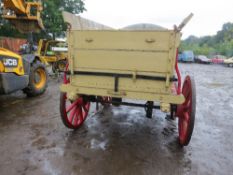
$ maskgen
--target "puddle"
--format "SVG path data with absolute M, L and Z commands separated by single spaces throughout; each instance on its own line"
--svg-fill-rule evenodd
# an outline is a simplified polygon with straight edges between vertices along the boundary
M 90 145 L 91 149 L 100 149 L 104 151 L 105 149 L 106 151 L 107 140 L 103 141 L 95 140 L 97 139 L 92 139 L 91 142 L 91 147 Z
M 207 87 L 214 88 L 222 87 L 226 86 L 222 83 L 209 83 L 208 82 Z

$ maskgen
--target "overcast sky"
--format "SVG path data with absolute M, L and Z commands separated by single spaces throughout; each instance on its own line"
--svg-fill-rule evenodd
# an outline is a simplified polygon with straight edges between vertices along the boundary
M 85 0 L 86 7 L 87 11 L 80 15 L 87 18 L 115 28 L 120 28 L 131 24 L 140 23 L 151 23 L 155 24 L 171 29 L 174 24 L 179 24 L 186 16 L 192 12 L 194 15 L 193 19 L 190 22 L 183 30 L 183 39 L 190 35 L 202 36 L 209 35 L 214 35 L 217 31 L 221 29 L 222 25 L 227 22 L 233 22 L 233 0 L 166 0 Z

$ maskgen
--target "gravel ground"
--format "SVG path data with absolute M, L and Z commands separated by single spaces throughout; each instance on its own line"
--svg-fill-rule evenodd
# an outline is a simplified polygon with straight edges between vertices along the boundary
M 0 174 L 3 175 L 37 175 L 46 174 L 50 175 L 115 174 L 135 175 L 138 174 L 154 174 L 179 175 L 183 174 L 228 175 L 233 174 L 233 99 L 233 69 L 215 65 L 181 64 L 180 67 L 183 77 L 186 73 L 194 76 L 196 81 L 197 95 L 197 104 L 196 121 L 193 136 L 190 144 L 186 147 L 180 148 L 177 143 L 177 121 L 173 121 L 166 119 L 166 115 L 159 111 L 155 110 L 152 119 L 146 119 L 144 109 L 123 106 L 102 108 L 96 113 L 94 109 L 95 105 L 93 104 L 88 118 L 83 126 L 77 131 L 73 131 L 68 129 L 62 124 L 59 113 L 59 83 L 57 79 L 51 79 L 46 93 L 39 97 L 35 98 L 27 98 L 20 92 L 7 96 L 0 96 Z

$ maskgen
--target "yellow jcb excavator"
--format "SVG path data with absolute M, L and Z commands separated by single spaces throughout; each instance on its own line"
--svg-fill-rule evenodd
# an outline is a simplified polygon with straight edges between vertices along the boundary
M 40 58 L 32 54 L 21 56 L 6 49 L 0 48 L 0 94 L 7 94 L 19 90 L 21 90 L 29 96 L 35 96 L 41 94 L 46 90 L 48 77 L 46 69 Z M 3 13 L 2 17 L 10 21 L 19 31 L 23 33 L 38 32 L 44 29 L 40 15 L 42 10 L 42 6 L 40 2 L 30 2 L 23 0 L 3 0 Z
M 37 52 L 34 54 L 39 58 L 44 61 L 42 62 L 47 65 L 51 65 L 54 73 L 58 71 L 64 71 L 67 63 L 68 51 L 68 47 L 66 42 L 64 41 L 50 40 L 44 39 L 40 39 L 39 42 Z

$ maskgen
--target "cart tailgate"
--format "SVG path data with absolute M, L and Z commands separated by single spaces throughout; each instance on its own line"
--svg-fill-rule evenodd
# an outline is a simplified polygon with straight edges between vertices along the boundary
M 129 74 L 133 76 L 129 78 L 119 76 L 118 84 L 117 84 L 119 91 L 124 91 L 154 93 L 163 93 L 168 92 L 168 86 L 166 83 L 166 78 L 171 78 L 173 75 L 176 49 L 179 43 L 179 38 L 174 31 L 114 31 L 98 30 L 90 31 L 86 30 L 86 31 L 77 30 L 69 32 L 69 58 L 71 71 L 76 71 L 91 72 L 94 74 L 88 75 L 76 75 L 72 76 L 72 84 L 82 89 L 87 88 L 114 90 L 116 83 L 115 77 L 105 76 L 96 76 L 95 73 L 111 73 L 115 75 Z M 141 75 L 165 78 L 162 80 L 142 79 L 136 79 L 137 75 Z M 101 94 L 92 94 L 96 96 Z
M 124 71 L 151 72 L 168 73 L 168 63 L 170 54 L 174 55 L 172 48 L 174 44 L 174 32 L 163 31 L 159 32 L 121 31 L 72 31 L 70 41 L 72 43 L 71 52 L 75 58 L 74 67 L 75 69 L 82 68 L 89 68 L 102 70 L 119 70 Z

